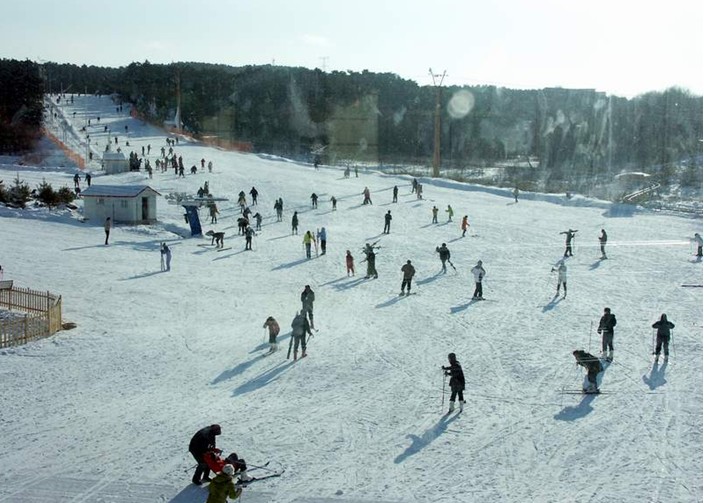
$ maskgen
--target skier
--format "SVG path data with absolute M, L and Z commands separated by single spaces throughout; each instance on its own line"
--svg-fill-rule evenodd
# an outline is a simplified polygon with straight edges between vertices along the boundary
M 598 358 L 582 350 L 576 350 L 572 352 L 576 360 L 577 365 L 583 366 L 587 371 L 587 384 L 583 386 L 583 392 L 585 393 L 592 394 L 599 393 L 599 389 L 597 387 L 597 375 L 604 369 Z
M 85 176 L 85 180 L 89 188 L 91 185 L 91 178 L 92 178 L 90 173 L 86 173 Z
M 412 187 L 411 194 L 415 193 L 418 185 L 418 182 L 416 178 L 415 177 L 412 181 Z
M 253 186 L 249 192 L 251 196 L 252 200 L 252 205 L 257 205 L 257 201 L 258 193 L 257 189 Z
M 454 212 L 451 206 L 451 205 L 448 204 L 448 206 L 446 210 L 445 210 L 448 215 L 448 222 L 452 222 L 452 218 L 454 214 Z
M 262 216 L 258 211 L 253 217 L 255 220 L 255 230 L 260 231 L 261 231 L 261 228 Z
M 449 353 L 448 356 L 449 366 L 443 366 L 441 367 L 446 376 L 450 376 L 450 381 L 449 385 L 451 390 L 450 403 L 448 414 L 455 410 L 455 399 L 459 398 L 459 410 L 462 411 L 465 403 L 463 395 L 465 388 L 465 380 L 462 368 L 459 362 L 457 361 L 455 353 Z
M 294 212 L 291 223 L 292 227 L 292 235 L 294 234 L 298 235 L 298 227 L 299 221 L 297 211 L 294 211 Z
M 310 197 L 312 204 L 312 208 L 317 208 L 317 205 L 318 197 L 316 193 L 312 193 L 312 194 Z
M 669 345 L 671 334 L 671 329 L 675 328 L 675 325 L 667 319 L 667 315 L 663 313 L 659 321 L 655 322 L 651 327 L 657 329 L 655 353 L 655 361 L 658 361 L 661 349 L 662 347 L 664 350 L 664 358 L 666 362 L 669 357 Z
M 431 223 L 433 223 L 437 224 L 438 222 L 437 217 L 439 209 L 435 206 L 433 206 L 432 211 L 432 219 Z
M 322 227 L 321 229 L 317 231 L 317 236 L 316 236 L 320 243 L 321 251 L 321 255 L 325 255 L 326 253 L 326 231 L 325 227 Z
M 697 247 L 697 251 L 696 256 L 699 261 L 701 261 L 703 256 L 703 247 L 704 241 L 699 233 L 695 233 L 693 240 L 695 242 L 696 242 Z
M 403 273 L 403 278 L 401 287 L 401 291 L 400 295 L 403 296 L 404 294 L 404 287 L 406 290 L 406 296 L 410 295 L 410 292 L 412 279 L 415 274 L 415 268 L 411 265 L 411 260 L 407 260 L 407 263 L 400 269 Z
M 597 332 L 602 335 L 602 354 L 607 361 L 611 362 L 613 359 L 613 346 L 614 328 L 617 323 L 616 317 L 611 312 L 610 308 L 606 307 L 604 309 L 604 313 L 600 320 Z M 607 353 L 607 348 L 609 352 Z
M 209 204 L 209 212 L 211 219 L 211 224 L 216 224 L 217 222 L 217 215 L 219 214 L 219 210 L 217 208 L 216 204 L 213 202 Z
M 392 210 L 388 210 L 384 217 L 385 222 L 384 225 L 383 233 L 385 234 L 389 234 L 390 232 L 390 226 L 392 218 L 391 211 Z
M 170 271 L 170 266 L 172 255 L 170 249 L 165 242 L 162 242 L 160 251 L 162 259 L 162 270 Z
M 517 187 L 513 189 L 513 194 L 515 202 L 516 204 L 518 201 L 518 199 L 519 191 Z
M 235 468 L 230 464 L 225 464 L 222 469 L 211 481 L 208 488 L 209 494 L 206 503 L 226 503 L 228 498 L 228 497 L 235 501 L 242 493 L 242 487 L 236 487 L 234 480 Z
M 213 164 L 212 161 L 209 161 L 208 164 L 208 172 L 211 173 L 212 173 Z
M 74 184 L 77 189 L 80 185 L 80 175 L 77 173 L 76 173 L 73 178 Z
M 462 220 L 461 225 L 462 233 L 462 237 L 465 237 L 465 235 L 469 227 L 468 218 L 468 217 L 469 216 L 465 215 Z
M 301 314 L 308 317 L 309 321 L 310 327 L 314 329 L 313 304 L 315 300 L 315 295 L 310 286 L 311 285 L 305 285 L 303 292 L 301 294 L 300 298 L 302 306 Z
M 423 185 L 419 183 L 418 182 L 416 189 L 417 198 L 418 200 L 422 200 Z
M 371 244 L 367 243 L 363 251 L 366 259 L 362 260 L 367 262 L 367 270 L 365 278 L 366 279 L 373 277 L 376 279 L 378 278 L 378 274 L 375 265 L 375 256 L 374 249 L 378 248 Z
M 446 243 L 442 243 L 441 247 L 436 247 L 436 251 L 439 255 L 442 265 L 442 272 L 445 273 L 447 272 L 446 267 L 446 262 L 450 260 L 451 255 L 449 250 L 446 245 Z
M 306 258 L 310 259 L 311 258 L 311 247 L 314 240 L 314 236 L 310 230 L 307 230 L 304 235 L 303 242 L 305 249 Z
M 392 203 L 397 203 L 398 201 L 398 186 L 394 186 L 393 191 Z
M 106 245 L 110 244 L 108 243 L 110 232 L 112 225 L 111 218 L 107 217 L 104 223 L 105 239 L 105 245 Z
M 349 249 L 346 252 L 346 266 L 347 276 L 351 276 L 350 275 L 354 276 L 355 275 L 354 264 L 354 259 Z
M 246 243 L 245 246 L 245 250 L 247 250 L 251 251 L 252 249 L 252 238 L 256 235 L 254 230 L 251 226 L 247 226 L 245 230 L 245 239 Z
M 198 463 L 192 479 L 193 484 L 197 485 L 201 485 L 203 481 L 210 481 L 210 470 L 204 459 L 204 455 L 209 451 L 216 449 L 216 436 L 221 435 L 221 427 L 217 424 L 213 424 L 198 431 L 192 438 L 189 444 L 189 451 Z
M 605 248 L 607 241 L 607 234 L 605 230 L 601 228 L 601 233 L 598 238 L 599 240 L 601 255 L 601 259 L 607 259 L 607 257 L 605 253 Z
M 476 300 L 484 300 L 483 296 L 482 281 L 486 274 L 486 272 L 483 267 L 483 263 L 480 259 L 475 266 L 475 267 L 471 269 L 471 273 L 473 274 L 475 282 L 475 290 L 472 298 Z
M 336 211 L 337 207 L 337 199 L 333 196 L 331 196 L 330 200 L 332 204 L 332 211 Z
M 294 353 L 294 361 L 297 360 L 298 348 L 300 344 L 302 351 L 301 358 L 306 357 L 306 335 L 313 336 L 308 321 L 303 313 L 299 313 L 297 312 L 291 324 L 292 332 L 292 337 Z
M 203 157 L 200 161 L 201 167 L 201 169 L 205 170 L 205 164 L 206 162 L 204 158 Z M 144 156 L 144 153 L 143 154 Z
M 568 231 L 563 231 L 559 234 L 565 234 L 566 236 L 564 257 L 573 257 L 572 248 L 572 241 L 575 235 L 578 230 L 569 229 Z
M 237 219 L 238 229 L 238 235 L 244 235 L 246 229 L 249 224 L 248 218 L 240 217 Z
M 278 345 L 276 339 L 280 331 L 280 327 L 277 321 L 273 316 L 269 316 L 264 323 L 263 328 L 268 329 L 269 335 L 269 342 L 270 348 L 268 353 L 272 353 L 278 350 Z
M 363 201 L 363 205 L 370 204 L 372 204 L 372 201 L 370 195 L 370 191 L 368 187 L 365 187 L 363 191 L 363 195 L 364 197 Z
M 562 297 L 566 297 L 567 291 L 566 292 L 567 269 L 566 265 L 564 260 L 560 260 L 556 269 L 554 266 L 551 270 L 551 272 L 557 271 L 558 273 L 557 291 L 556 292 L 555 297 L 559 297 L 560 287 L 562 284 L 564 293 Z

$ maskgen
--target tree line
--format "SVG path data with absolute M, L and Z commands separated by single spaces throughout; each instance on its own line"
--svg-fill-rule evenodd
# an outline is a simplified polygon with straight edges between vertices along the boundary
M 117 95 L 118 99 L 132 103 L 143 119 L 159 124 L 174 117 L 179 100 L 182 126 L 195 136 L 250 145 L 252 150 L 310 161 L 317 151 L 324 162 L 371 162 L 383 165 L 405 164 L 429 165 L 433 158 L 435 113 L 439 90 L 431 86 L 423 86 L 390 73 L 322 71 L 318 69 L 264 65 L 238 67 L 198 63 L 151 64 L 147 61 L 117 68 L 45 63 L 38 67 L 44 91 Z M 545 88 L 537 91 L 483 86 L 458 87 L 449 86 L 439 89 L 442 169 L 468 169 L 503 165 L 509 178 L 538 181 L 556 188 L 569 181 L 572 187 L 592 183 L 594 178 L 630 170 L 679 176 L 679 182 L 701 186 L 702 97 L 679 88 L 651 92 L 629 99 L 586 89 Z M 0 76 L 7 75 L 6 65 L 37 67 L 35 63 L 1 61 Z M 22 96 L 6 97 L 16 106 Z M 0 108 L 3 126 L 6 122 L 5 108 Z

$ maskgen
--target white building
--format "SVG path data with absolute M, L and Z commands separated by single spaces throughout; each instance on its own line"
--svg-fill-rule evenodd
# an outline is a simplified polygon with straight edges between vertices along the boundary
M 103 152 L 102 166 L 106 173 L 107 174 L 111 174 L 127 172 L 129 171 L 129 162 L 125 155 L 120 152 L 108 152 Z
M 109 216 L 114 223 L 133 224 L 143 224 L 154 223 L 157 218 L 156 198 L 161 195 L 153 189 L 146 185 L 92 185 L 80 193 L 84 201 L 84 217 L 89 220 L 102 223 Z

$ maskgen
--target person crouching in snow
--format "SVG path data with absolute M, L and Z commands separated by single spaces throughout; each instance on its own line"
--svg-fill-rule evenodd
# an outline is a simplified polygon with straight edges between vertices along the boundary
M 586 375 L 587 383 L 583 387 L 583 391 L 586 393 L 598 393 L 599 391 L 597 387 L 597 375 L 604 369 L 599 359 L 595 356 L 582 350 L 576 350 L 572 352 L 576 360 L 577 365 L 583 366 L 587 371 L 587 377 Z
M 238 477 L 241 482 L 248 482 L 252 480 L 252 477 L 247 474 L 247 468 L 246 461 L 238 456 L 236 452 L 231 452 L 226 458 L 222 458 L 220 449 L 213 449 L 204 454 L 203 459 L 210 469 L 212 471 L 216 474 L 222 472 L 225 465 L 231 465 L 234 469 L 234 475 Z
M 208 488 L 209 494 L 206 503 L 226 503 L 228 498 L 236 499 L 242 494 L 242 489 L 235 486 L 233 477 L 235 473 L 234 467 L 230 464 L 226 464 L 210 483 Z
M 278 344 L 276 343 L 276 339 L 280 331 L 280 327 L 278 323 L 273 316 L 269 316 L 264 323 L 263 328 L 268 328 L 269 333 L 269 337 L 270 353 L 276 351 L 278 348 Z
M 446 376 L 450 376 L 450 387 L 451 391 L 450 404 L 448 413 L 452 412 L 455 407 L 455 399 L 459 398 L 459 410 L 462 411 L 465 403 L 463 392 L 465 389 L 465 380 L 462 368 L 459 362 L 457 361 L 455 353 L 450 353 L 448 356 L 449 366 L 443 366 L 442 368 Z

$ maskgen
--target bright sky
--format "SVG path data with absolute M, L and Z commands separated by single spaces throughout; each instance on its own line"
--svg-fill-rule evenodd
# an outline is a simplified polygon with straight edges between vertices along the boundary
M 390 72 L 426 85 L 432 83 L 428 68 L 438 75 L 447 70 L 446 85 L 489 84 L 513 88 L 591 88 L 626 97 L 676 85 L 704 95 L 704 3 L 700 0 L 671 0 L 664 2 L 609 0 L 570 1 L 566 0 L 357 0 L 344 2 L 337 0 L 131 0 L 96 2 L 84 0 L 24 0 L 20 2 L 3 1 L 3 27 L 0 31 L 0 57 L 116 67 L 147 60 L 153 63 L 193 61 L 234 65 L 269 64 L 338 70 Z

